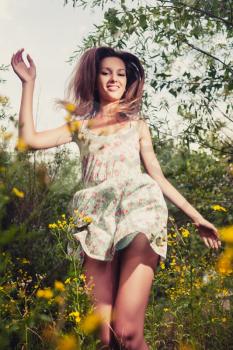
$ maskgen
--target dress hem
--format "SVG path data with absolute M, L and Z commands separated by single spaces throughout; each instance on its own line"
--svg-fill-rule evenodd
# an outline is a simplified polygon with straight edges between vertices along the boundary
M 86 245 L 79 237 L 74 235 L 76 239 L 78 246 L 76 249 L 71 251 L 70 254 L 68 251 L 68 255 L 78 255 L 77 259 L 80 263 L 82 267 L 83 266 L 84 260 L 84 253 L 89 257 L 96 260 L 101 261 L 110 262 L 113 260 L 115 253 L 126 248 L 133 240 L 139 233 L 143 233 L 145 235 L 149 242 L 150 246 L 155 253 L 160 256 L 161 261 L 165 261 L 167 254 L 168 253 L 163 253 L 158 251 L 153 244 L 155 242 L 150 242 L 150 240 L 146 234 L 146 233 L 142 232 L 138 232 L 124 247 L 117 249 L 116 248 L 117 244 L 121 241 L 120 240 L 110 248 L 113 253 L 113 254 L 108 260 L 105 256 L 99 255 L 95 255 L 91 253 L 88 251 L 88 247 Z M 133 233 L 129 233 L 124 237 L 122 239 L 126 237 Z

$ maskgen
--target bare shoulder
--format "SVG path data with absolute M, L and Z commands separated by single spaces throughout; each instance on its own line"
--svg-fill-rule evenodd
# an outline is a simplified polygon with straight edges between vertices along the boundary
M 144 117 L 142 117 L 138 120 L 137 121 L 137 125 L 139 133 L 139 137 L 140 141 L 152 140 L 151 139 L 151 134 L 148 122 L 147 121 Z

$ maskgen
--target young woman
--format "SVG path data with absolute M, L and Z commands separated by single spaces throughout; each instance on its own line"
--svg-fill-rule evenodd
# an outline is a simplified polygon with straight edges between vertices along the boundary
M 74 194 L 69 209 L 73 214 L 74 209 L 83 210 L 93 221 L 74 233 L 74 240 L 78 242 L 77 255 L 84 267 L 88 282 L 94 277 L 93 302 L 104 319 L 100 334 L 103 349 L 117 349 L 119 344 L 126 349 L 144 350 L 149 349 L 144 338 L 144 318 L 155 271 L 160 258 L 165 259 L 167 250 L 167 239 L 166 230 L 168 213 L 164 195 L 190 218 L 197 228 L 201 238 L 207 247 L 217 249 L 221 245 L 216 227 L 205 219 L 172 185 L 164 176 L 153 149 L 150 130 L 145 120 L 139 114 L 144 81 L 144 71 L 140 62 L 136 56 L 130 53 L 113 49 L 109 47 L 98 47 L 87 50 L 80 58 L 69 87 L 70 95 L 76 106 L 75 114 L 78 120 L 78 130 L 74 131 L 73 121 L 68 121 L 60 127 L 40 132 L 35 131 L 33 120 L 33 94 L 36 76 L 36 67 L 31 57 L 27 55 L 29 66 L 26 65 L 22 57 L 23 48 L 12 56 L 11 65 L 22 82 L 22 97 L 19 115 L 19 135 L 32 149 L 48 148 L 74 141 L 79 145 L 82 167 L 83 188 Z M 143 161 L 146 173 L 142 173 L 140 160 Z

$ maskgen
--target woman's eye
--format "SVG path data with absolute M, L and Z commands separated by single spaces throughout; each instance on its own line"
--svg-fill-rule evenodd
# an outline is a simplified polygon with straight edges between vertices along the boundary
M 107 72 L 101 72 L 101 74 L 106 75 L 110 73 Z M 124 74 L 117 74 L 120 76 L 127 76 Z

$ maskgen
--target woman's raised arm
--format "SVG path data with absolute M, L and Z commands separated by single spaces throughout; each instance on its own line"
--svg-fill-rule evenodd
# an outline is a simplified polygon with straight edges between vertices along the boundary
M 34 88 L 36 76 L 36 67 L 32 59 L 28 53 L 27 58 L 30 66 L 28 67 L 25 63 L 22 56 L 24 49 L 20 49 L 14 54 L 11 59 L 11 64 L 14 71 L 22 82 L 22 92 L 20 109 L 19 116 L 19 137 L 30 147 L 34 149 L 49 148 L 64 144 L 72 141 L 72 134 L 71 129 L 68 122 L 63 125 L 59 127 L 40 132 L 36 132 L 34 125 L 33 116 L 33 98 Z

